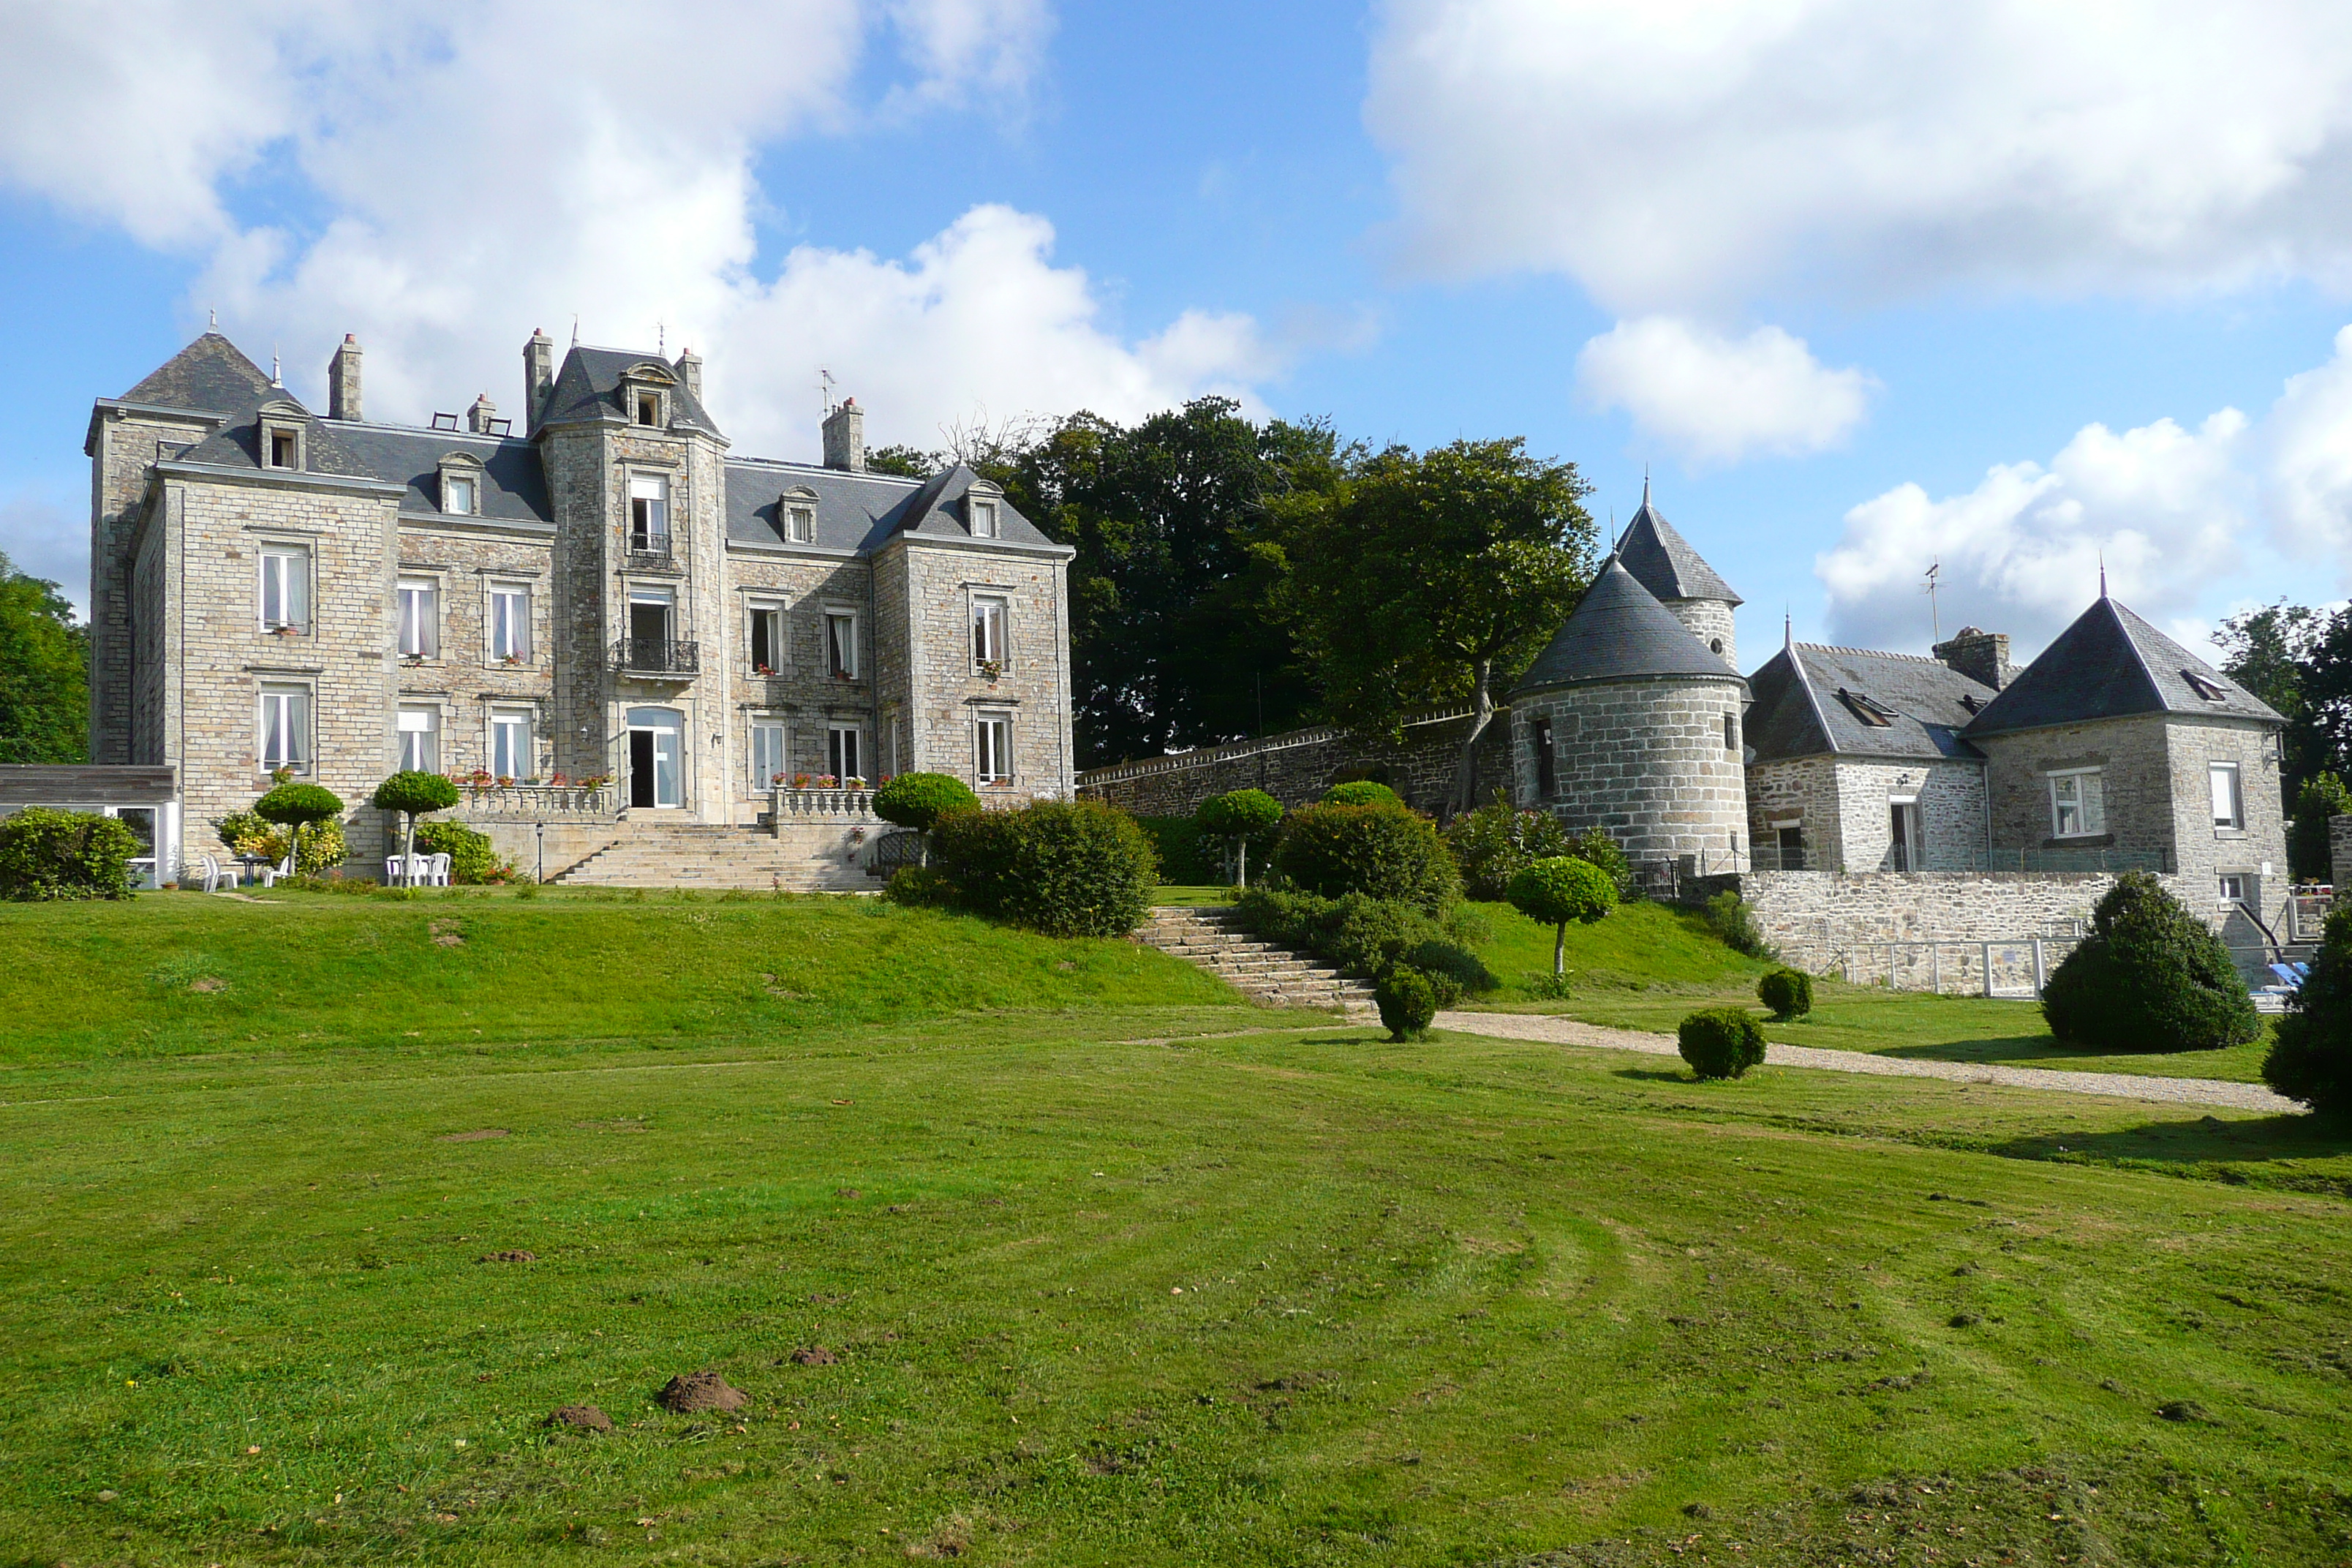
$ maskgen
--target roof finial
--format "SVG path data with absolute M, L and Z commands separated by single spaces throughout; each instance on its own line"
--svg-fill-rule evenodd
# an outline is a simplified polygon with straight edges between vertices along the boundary
M 657 353 L 666 357 L 666 323 L 657 319 Z
M 1784 604 L 1784 649 L 1793 648 L 1792 625 L 1792 614 L 1790 607 Z
M 1647 510 L 1651 502 L 1651 485 L 1649 467 L 1645 462 L 1644 468 L 1643 500 L 1643 509 Z
M 273 344 L 273 361 L 270 385 L 275 386 L 282 386 L 281 364 L 277 346 Z
M 2108 597 L 2106 574 L 2104 563 L 2104 553 L 2103 550 L 2098 552 L 2099 571 L 2099 598 L 2103 601 Z
M 208 308 L 208 331 L 217 331 L 217 313 L 215 308 Z
M 571 346 L 576 348 L 579 343 L 579 314 L 574 312 L 571 340 Z

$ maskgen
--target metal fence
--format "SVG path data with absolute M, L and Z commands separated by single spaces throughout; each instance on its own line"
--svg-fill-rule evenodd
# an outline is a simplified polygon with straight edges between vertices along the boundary
M 2094 848 L 2054 848 L 1960 852 L 1938 848 L 1927 866 L 1897 866 L 1891 863 L 1846 869 L 1935 873 L 2031 872 L 2090 874 L 2140 870 L 2169 875 L 2177 868 L 2169 852 Z M 1811 849 L 1764 844 L 1742 850 L 1713 849 L 1641 862 L 1637 868 L 1647 879 L 1673 880 L 1753 872 L 1833 869 Z

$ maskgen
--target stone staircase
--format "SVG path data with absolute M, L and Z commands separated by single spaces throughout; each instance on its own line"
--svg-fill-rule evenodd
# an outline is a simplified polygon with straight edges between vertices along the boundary
M 554 885 L 620 888 L 815 891 L 877 891 L 882 883 L 839 858 L 815 863 L 803 847 L 754 826 L 623 818 L 609 826 L 610 843 L 549 879 Z
M 1255 936 L 1236 924 L 1232 910 L 1219 907 L 1160 907 L 1152 909 L 1136 934 L 1139 941 L 1191 962 L 1226 981 L 1262 1005 L 1340 1009 L 1355 1014 L 1375 1006 L 1370 984 L 1341 975 L 1336 969 Z

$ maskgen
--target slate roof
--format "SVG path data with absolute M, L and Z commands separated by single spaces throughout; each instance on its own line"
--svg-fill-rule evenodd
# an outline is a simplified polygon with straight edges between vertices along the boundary
M 1616 552 L 1627 571 L 1659 601 L 1698 598 L 1722 600 L 1735 606 L 1744 602 L 1654 508 L 1645 487 L 1643 500 L 1620 542 Z
M 119 401 L 231 415 L 253 410 L 283 390 L 273 388 L 268 377 L 220 332 L 208 330 L 125 394 Z
M 970 538 L 962 501 L 978 475 L 961 464 L 923 480 L 776 460 L 730 458 L 726 464 L 727 538 L 735 542 L 772 545 L 786 543 L 781 513 L 784 490 L 801 487 L 815 492 L 814 543 L 817 547 L 862 552 L 877 550 L 900 532 L 929 538 Z M 1003 499 L 998 497 L 1001 541 L 1049 548 L 1055 543 Z
M 1994 689 L 1936 660 L 1916 656 L 1811 645 L 1793 645 L 1783 649 L 1748 679 L 1754 699 L 1743 728 L 1757 763 L 1826 754 L 1905 759 L 1982 761 L 1981 755 L 1959 734 L 1997 695 Z M 1874 711 L 1888 721 L 1881 726 L 1864 716 Z
M 1705 677 L 1738 682 L 1742 679 L 1696 638 L 1612 554 L 1568 620 L 1514 687 L 1515 693 L 1577 683 L 1654 678 Z
M 2198 714 L 2284 726 L 2280 715 L 2122 605 L 2103 595 L 2021 671 L 1968 728 L 1967 734 L 1977 736 L 2133 715 L 2160 713 Z M 2209 699 L 2190 680 L 2192 675 L 2220 694 Z
M 439 512 L 439 464 L 445 456 L 462 452 L 484 463 L 478 514 L 482 521 L 553 522 L 540 458 L 534 444 L 527 439 L 370 425 L 314 421 L 310 428 L 314 441 L 322 430 L 371 477 L 408 486 L 398 509 L 404 516 Z
M 568 352 L 556 375 L 541 424 L 592 422 L 620 425 L 633 423 L 619 395 L 624 374 L 635 365 L 656 366 L 667 378 L 671 424 L 720 436 L 718 426 L 670 363 L 656 353 L 574 346 Z

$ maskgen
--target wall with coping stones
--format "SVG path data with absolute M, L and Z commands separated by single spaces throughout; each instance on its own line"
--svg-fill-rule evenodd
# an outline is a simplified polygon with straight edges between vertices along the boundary
M 1353 736 L 1332 726 L 1306 729 L 1172 756 L 1115 764 L 1077 774 L 1077 793 L 1139 816 L 1190 816 L 1208 797 L 1241 788 L 1262 788 L 1289 808 L 1312 803 L 1342 777 L 1381 776 L 1413 807 L 1434 815 L 1451 796 L 1461 743 L 1472 720 L 1458 709 L 1408 721 L 1402 743 Z M 1497 708 L 1475 754 L 1480 795 L 1511 788 L 1510 710 Z
M 1610 833 L 1631 858 L 1643 858 L 1700 853 L 1722 857 L 1745 848 L 1748 813 L 1738 721 L 1746 692 L 1742 682 L 1727 669 L 1724 677 L 1582 683 L 1521 694 L 1515 699 L 1511 725 L 1518 759 L 1517 798 L 1522 806 L 1550 810 L 1571 832 L 1597 826 Z M 1549 799 L 1538 795 L 1533 725 L 1543 717 L 1551 721 L 1556 791 Z M 1729 746 L 1726 742 L 1726 717 L 1732 721 Z

